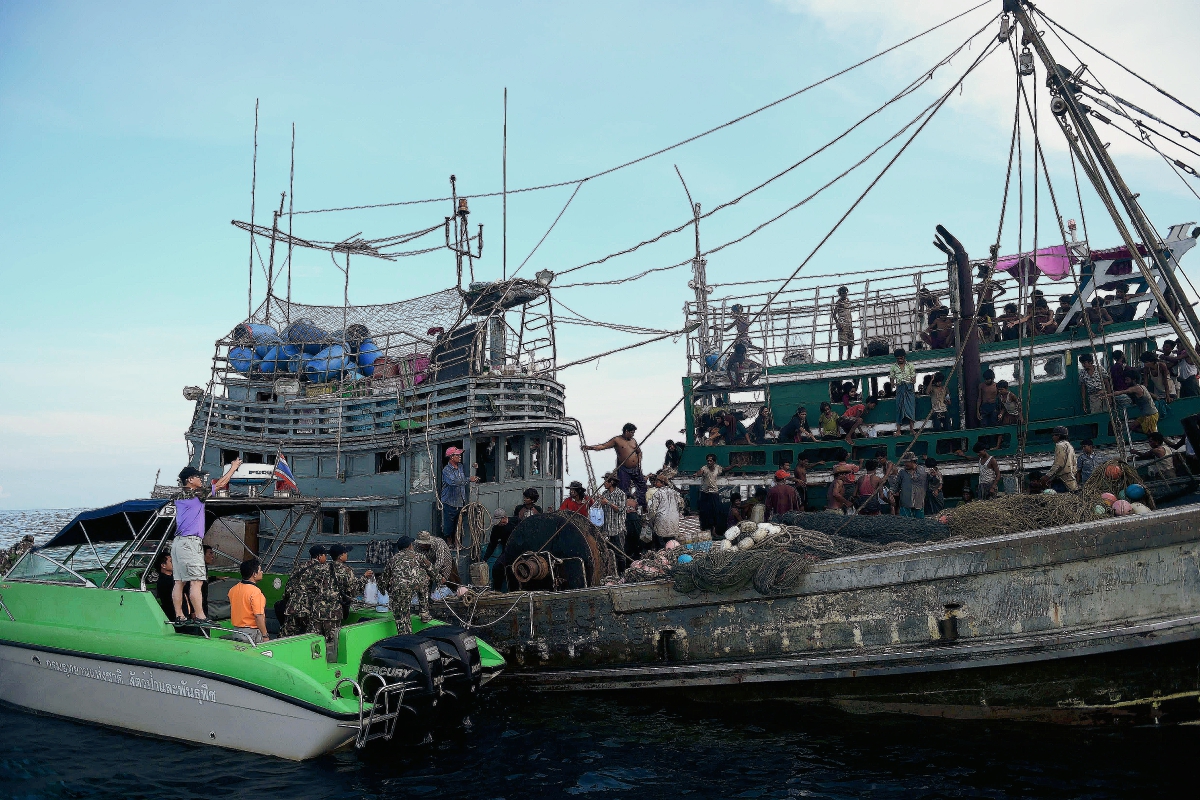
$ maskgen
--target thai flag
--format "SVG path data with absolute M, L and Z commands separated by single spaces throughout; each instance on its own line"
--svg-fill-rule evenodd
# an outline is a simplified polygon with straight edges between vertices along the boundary
M 282 454 L 277 456 L 273 476 L 276 481 L 275 491 L 288 491 L 299 490 L 294 477 L 287 464 L 285 457 Z

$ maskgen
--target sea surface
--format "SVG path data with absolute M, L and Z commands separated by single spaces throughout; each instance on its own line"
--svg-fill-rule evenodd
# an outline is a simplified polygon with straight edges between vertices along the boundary
M 384 746 L 341 752 L 301 764 L 203 746 L 192 746 L 0 708 L 0 798 L 463 798 L 523 800 L 527 798 L 874 798 L 1147 798 L 1200 796 L 1194 767 L 1200 748 L 1200 727 L 1148 727 L 1112 730 L 1011 723 L 962 722 L 890 716 L 859 716 L 782 704 L 701 704 L 644 693 L 630 696 L 537 695 L 498 686 L 486 690 L 469 731 L 446 734 L 425 747 Z M 42 542 L 74 515 L 74 510 L 0 512 L 0 545 L 7 546 L 29 531 Z

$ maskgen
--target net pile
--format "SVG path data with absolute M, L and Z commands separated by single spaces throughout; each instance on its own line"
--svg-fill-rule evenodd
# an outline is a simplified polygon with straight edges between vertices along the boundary
M 873 544 L 884 545 L 895 543 L 914 544 L 945 539 L 952 535 L 946 525 L 933 518 L 919 519 L 887 515 L 871 516 L 848 516 L 830 513 L 788 512 L 780 517 L 781 523 Z
M 751 550 L 714 550 L 705 555 L 698 555 L 689 563 L 675 563 L 670 572 L 676 591 L 687 593 L 698 591 L 721 594 L 735 592 L 751 585 L 761 595 L 774 596 L 797 589 L 814 563 L 826 559 L 849 555 L 878 552 L 883 548 L 845 537 L 789 526 Z
M 962 504 L 945 514 L 948 528 L 956 535 L 968 538 L 977 538 L 1025 532 L 1089 521 L 1096 518 L 1094 510 L 1098 497 L 1059 493 L 1061 494 L 1002 495 L 990 500 Z
M 1145 486 L 1145 482 L 1131 465 L 1115 458 L 1097 467 L 1082 488 L 1082 494 L 1096 498 L 1103 493 L 1107 492 L 1116 495 L 1133 484 L 1141 484 Z M 1121 476 L 1117 478 L 1111 478 L 1106 475 L 1109 466 L 1117 466 L 1121 471 Z M 1154 500 L 1148 489 L 1142 502 L 1152 509 L 1156 508 Z

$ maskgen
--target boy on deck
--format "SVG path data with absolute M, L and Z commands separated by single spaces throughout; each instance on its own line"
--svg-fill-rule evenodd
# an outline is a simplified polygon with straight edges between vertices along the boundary
M 260 561 L 255 557 L 240 563 L 240 572 L 242 580 L 229 591 L 229 597 L 231 613 L 231 623 L 234 629 L 248 635 L 255 645 L 269 640 L 265 619 L 265 610 L 266 602 L 264 594 L 256 585 L 263 577 Z

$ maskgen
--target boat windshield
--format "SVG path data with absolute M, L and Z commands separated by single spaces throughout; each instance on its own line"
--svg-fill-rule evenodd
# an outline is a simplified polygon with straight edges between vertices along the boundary
M 48 548 L 28 552 L 19 560 L 5 577 L 6 581 L 23 581 L 84 586 L 95 586 L 104 581 L 108 574 L 106 567 L 121 548 L 112 544 L 101 544 L 94 553 L 92 549 L 80 546 Z

